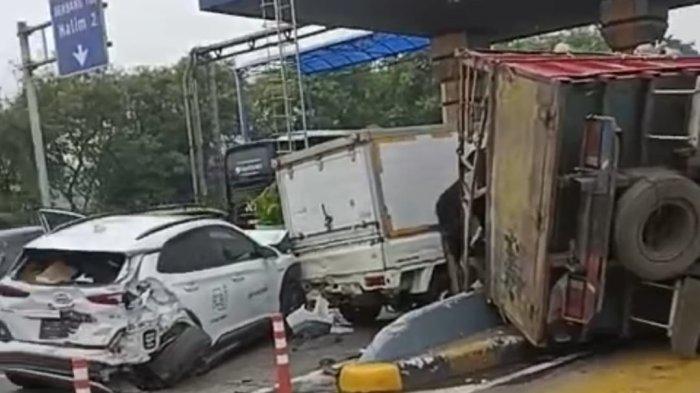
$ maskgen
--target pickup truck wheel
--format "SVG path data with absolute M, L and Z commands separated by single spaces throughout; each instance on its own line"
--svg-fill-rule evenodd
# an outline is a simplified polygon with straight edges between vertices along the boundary
M 15 385 L 19 386 L 26 389 L 45 389 L 51 387 L 40 380 L 21 374 L 10 372 L 6 372 L 5 375 L 9 381 Z
M 362 325 L 369 325 L 375 322 L 380 313 L 382 308 L 382 304 L 370 305 L 355 305 L 348 303 L 339 305 L 339 311 L 345 319 L 353 324 Z
M 654 281 L 670 279 L 682 274 L 700 257 L 700 187 L 690 180 L 678 174 L 668 171 L 654 171 L 643 177 L 631 186 L 618 201 L 616 210 L 614 233 L 614 247 L 616 258 L 621 264 L 640 278 Z

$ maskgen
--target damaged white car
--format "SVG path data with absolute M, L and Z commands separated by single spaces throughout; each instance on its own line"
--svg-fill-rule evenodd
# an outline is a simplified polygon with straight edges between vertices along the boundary
M 71 358 L 87 359 L 93 391 L 116 391 L 125 381 L 144 390 L 169 387 L 186 376 L 208 368 L 238 346 L 269 332 L 269 315 L 275 312 L 289 313 L 301 305 L 305 298 L 300 282 L 300 270 L 293 258 L 257 241 L 238 228 L 220 219 L 177 215 L 142 215 L 97 216 L 69 224 L 27 244 L 8 274 L 0 282 L 0 368 L 12 383 L 25 387 L 72 386 Z

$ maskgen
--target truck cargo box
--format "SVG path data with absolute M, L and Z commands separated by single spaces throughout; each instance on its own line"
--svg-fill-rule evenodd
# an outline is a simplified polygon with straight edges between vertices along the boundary
M 292 239 L 294 250 L 302 262 L 304 275 L 307 280 L 340 283 L 361 282 L 353 291 L 370 289 L 361 277 L 368 272 L 386 273 L 379 289 L 398 289 L 407 271 L 415 270 L 416 276 L 407 290 L 417 292 L 426 291 L 434 265 L 445 262 L 437 225 L 435 205 L 440 194 L 457 180 L 456 133 L 441 126 L 420 126 L 394 129 L 361 130 L 348 137 L 332 141 L 276 159 L 277 177 L 285 223 Z
M 609 195 L 615 201 L 615 186 L 620 190 L 636 168 L 659 167 L 690 176 L 687 160 L 697 148 L 698 113 L 690 103 L 697 99 L 700 58 L 640 57 L 609 55 L 590 55 L 465 52 L 462 57 L 463 93 L 463 141 L 470 142 L 478 130 L 484 130 L 487 135 L 484 139 L 485 184 L 487 192 L 485 282 L 489 296 L 511 321 L 535 344 L 544 344 L 548 339 L 547 324 L 554 311 L 550 307 L 555 284 L 566 275 L 579 275 L 578 287 L 563 299 L 587 309 L 579 321 L 584 325 L 601 310 L 605 285 L 604 273 L 594 273 L 607 268 L 610 209 L 592 222 L 587 222 L 589 212 L 581 208 L 584 196 Z M 585 131 L 593 116 L 617 125 L 616 137 L 621 147 L 619 152 L 610 152 L 616 159 L 615 163 L 602 162 L 595 169 L 612 178 L 584 179 L 588 172 L 582 146 L 588 142 L 597 150 L 601 141 L 584 141 Z M 611 190 L 587 191 L 584 186 L 601 180 L 613 185 Z M 584 253 L 592 251 L 583 247 L 592 238 L 599 240 L 597 256 Z M 598 300 L 591 304 L 586 303 L 589 296 Z M 595 264 L 595 272 L 590 269 L 589 262 Z

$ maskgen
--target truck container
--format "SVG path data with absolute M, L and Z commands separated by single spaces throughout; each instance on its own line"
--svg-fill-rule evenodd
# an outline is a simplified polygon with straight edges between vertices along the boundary
M 275 182 L 275 171 L 272 167 L 272 161 L 280 155 L 299 150 L 304 149 L 306 144 L 313 146 L 330 140 L 348 135 L 351 131 L 337 130 L 309 130 L 305 132 L 295 131 L 291 135 L 291 143 L 288 135 L 284 134 L 276 138 L 258 140 L 233 146 L 226 151 L 224 161 L 227 207 L 232 222 L 241 227 L 250 227 L 255 226 L 258 219 L 248 204 Z
M 493 304 L 535 345 L 544 346 L 554 342 L 586 340 L 600 332 L 625 336 L 647 327 L 669 335 L 674 350 L 690 356 L 696 352 L 700 330 L 700 288 L 696 264 L 700 253 L 700 167 L 698 140 L 700 125 L 700 58 L 640 57 L 617 55 L 592 55 L 466 52 L 461 54 L 460 174 L 466 221 L 473 213 L 470 208 L 480 198 L 485 198 L 486 211 L 480 219 L 484 224 L 485 253 L 475 256 L 473 246 L 463 263 L 472 265 Z
M 409 307 L 435 297 L 446 285 L 445 260 L 434 206 L 442 191 L 457 180 L 457 133 L 442 126 L 422 126 L 393 129 L 360 130 L 348 136 L 280 157 L 274 162 L 285 224 L 290 233 L 294 251 L 301 263 L 306 290 L 318 290 L 340 309 L 347 318 L 356 321 L 374 319 L 384 304 L 391 304 L 398 308 Z

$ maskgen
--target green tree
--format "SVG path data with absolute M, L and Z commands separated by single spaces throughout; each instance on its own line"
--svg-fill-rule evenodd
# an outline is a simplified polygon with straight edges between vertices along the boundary
M 518 39 L 504 43 L 494 45 L 495 49 L 505 50 L 544 51 L 551 51 L 558 43 L 564 43 L 568 45 L 573 52 L 610 52 L 609 48 L 596 26 L 585 26 L 566 30 Z
M 434 76 L 428 55 L 424 53 L 403 56 L 397 61 L 383 61 L 345 71 L 320 75 L 309 79 L 307 85 L 313 126 L 319 128 L 361 128 L 373 125 L 388 127 L 437 123 L 441 122 L 439 86 Z
M 595 53 L 607 53 L 611 51 L 600 32 L 597 26 L 585 26 L 576 28 L 529 37 L 498 44 L 494 45 L 494 49 L 504 50 L 544 51 L 545 52 L 553 50 L 557 44 L 562 43 L 567 44 L 570 48 L 572 52 Z M 695 47 L 695 43 L 683 41 L 669 34 L 661 43 L 665 47 L 679 51 L 682 55 L 697 55 L 698 53 Z
M 48 75 L 37 81 L 49 175 L 54 199 L 76 211 L 115 210 L 130 209 L 152 204 L 189 200 L 188 152 L 180 86 L 181 70 L 177 67 L 139 70 L 129 73 L 111 71 L 87 77 L 61 79 Z M 35 200 L 34 172 L 24 96 L 18 95 L 0 110 L 0 164 L 0 194 L 3 201 L 16 199 Z M 10 210 L 17 210 L 16 204 Z
M 0 102 L 0 228 L 12 226 L 29 222 L 30 213 L 37 204 L 38 196 L 33 159 L 33 153 L 29 131 L 28 118 L 25 108 L 16 100 L 5 102 Z
M 372 125 L 387 127 L 421 124 L 437 123 L 441 121 L 440 110 L 439 85 L 434 77 L 428 55 L 421 53 L 403 56 L 397 60 L 376 62 L 347 70 L 313 76 L 304 78 L 304 84 L 309 124 L 309 128 L 318 129 L 345 129 L 362 128 Z M 254 77 L 247 90 L 250 107 L 250 118 L 258 137 L 269 135 L 276 131 L 284 131 L 283 124 L 274 120 L 284 114 L 283 101 L 278 98 L 282 95 L 276 71 L 269 70 Z M 290 86 L 289 96 L 292 100 L 292 107 L 298 108 L 298 91 L 295 86 Z M 301 113 L 294 113 L 294 128 L 301 129 Z

